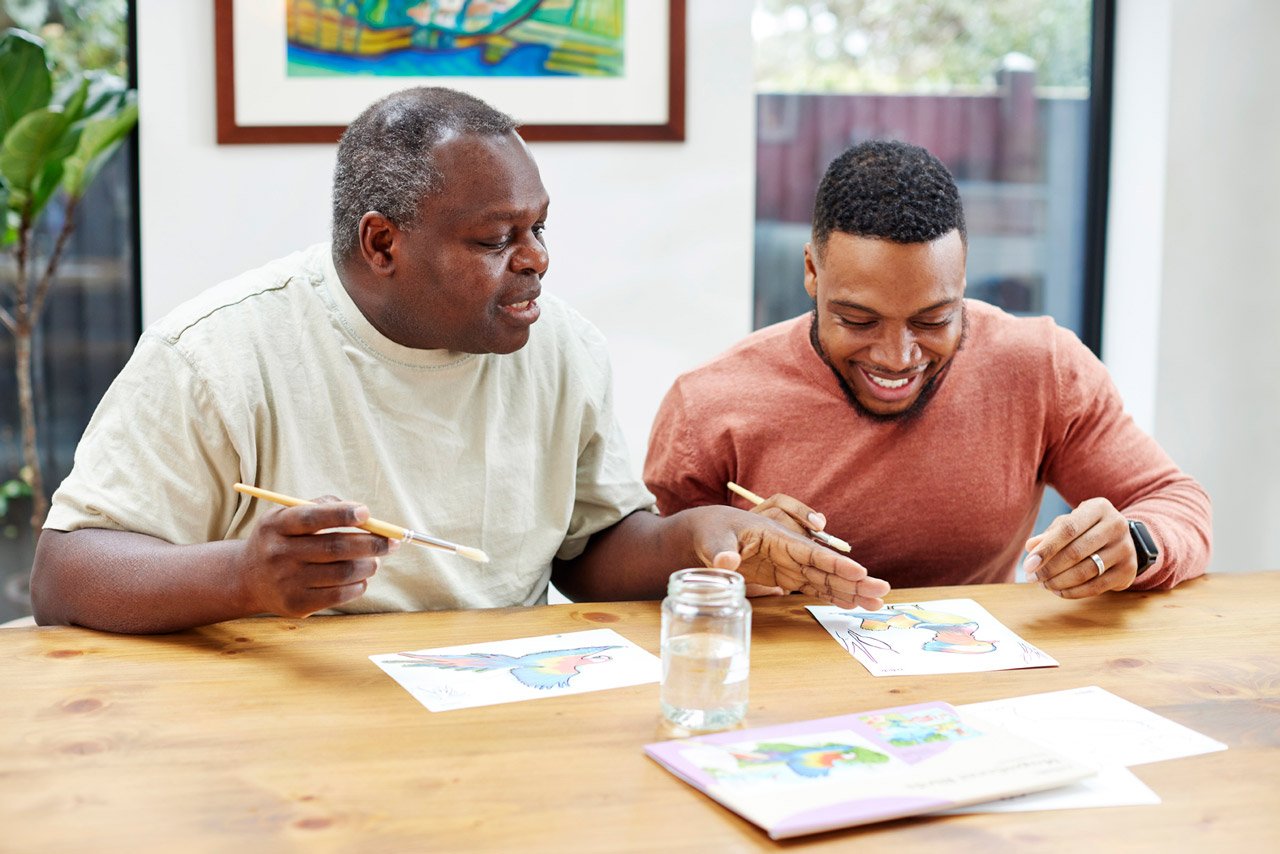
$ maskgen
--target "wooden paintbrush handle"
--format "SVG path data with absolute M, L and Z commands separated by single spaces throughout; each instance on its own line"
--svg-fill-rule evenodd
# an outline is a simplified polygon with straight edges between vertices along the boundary
M 236 482 L 232 487 L 238 492 L 286 506 L 300 506 L 316 504 L 314 502 Z M 405 539 L 406 529 L 395 524 L 371 518 L 356 527 L 390 539 L 401 540 Z

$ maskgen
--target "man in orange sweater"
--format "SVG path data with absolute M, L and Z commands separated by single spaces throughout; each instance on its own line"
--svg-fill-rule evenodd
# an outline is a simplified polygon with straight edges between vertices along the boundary
M 1210 499 L 1128 415 L 1104 365 L 1071 333 L 1045 317 L 1017 318 L 982 302 L 964 299 L 966 234 L 959 194 L 947 169 L 922 148 L 895 142 L 871 142 L 852 147 L 831 164 L 817 192 L 812 241 L 805 249 L 805 288 L 816 303 L 813 313 L 760 330 L 709 363 L 680 377 L 664 399 L 651 435 L 644 476 L 663 513 L 736 501 L 725 486 L 731 480 L 773 497 L 756 509 L 810 531 L 825 528 L 852 544 L 852 556 L 873 575 L 900 587 L 1012 581 L 1020 559 L 1028 577 L 1067 599 L 1126 589 L 1164 589 L 1204 572 L 1210 552 Z M 1074 508 L 1032 538 L 1032 529 L 1046 484 L 1055 487 Z M 824 518 L 792 496 L 800 497 L 830 514 Z

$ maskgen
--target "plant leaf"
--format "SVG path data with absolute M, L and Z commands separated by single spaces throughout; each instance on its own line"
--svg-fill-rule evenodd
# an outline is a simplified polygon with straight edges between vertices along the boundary
M 87 119 L 94 118 L 103 113 L 115 113 L 127 100 L 128 87 L 125 81 L 118 76 L 105 71 L 96 70 L 83 73 L 83 77 L 89 84 L 86 103 L 81 118 Z
M 4 138 L 15 123 L 26 114 L 49 105 L 52 91 L 51 78 L 42 41 L 21 30 L 8 29 L 0 39 L 0 139 Z
M 32 193 L 35 182 L 43 172 L 47 163 L 65 158 L 75 149 L 79 142 L 79 130 L 69 134 L 66 119 L 59 108 L 47 107 L 30 112 L 17 121 L 0 143 L 0 172 L 9 183 L 12 191 L 23 191 L 28 194 Z M 34 218 L 40 211 L 33 206 L 29 214 Z
M 66 158 L 62 186 L 70 196 L 78 197 L 87 189 L 111 155 L 136 124 L 138 113 L 135 93 L 129 92 L 123 105 L 118 112 L 85 122 L 76 150 Z

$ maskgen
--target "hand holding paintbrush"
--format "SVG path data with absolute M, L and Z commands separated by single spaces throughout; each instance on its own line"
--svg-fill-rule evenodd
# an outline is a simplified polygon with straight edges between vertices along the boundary
M 814 539 L 830 547 L 845 553 L 851 552 L 851 546 L 843 540 L 827 533 L 825 531 L 808 528 L 807 533 Z M 763 504 L 765 499 L 751 491 L 731 481 L 726 486 L 732 491 L 756 506 Z
M 371 518 L 355 526 L 393 541 L 408 542 L 426 547 L 455 553 L 461 556 L 480 563 L 489 563 L 489 557 L 480 549 L 461 545 L 377 519 Z M 287 506 L 298 506 L 315 504 L 314 502 L 236 482 L 234 489 L 241 493 Z

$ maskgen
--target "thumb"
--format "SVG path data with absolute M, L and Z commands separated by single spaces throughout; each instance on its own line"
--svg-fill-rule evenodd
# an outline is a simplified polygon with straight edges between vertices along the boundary
M 737 570 L 741 563 L 741 556 L 737 551 L 731 550 L 724 550 L 715 554 L 711 562 L 711 568 L 730 570 Z

